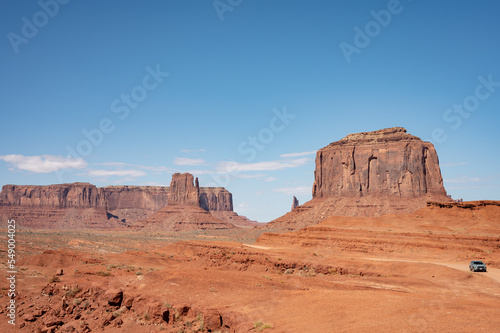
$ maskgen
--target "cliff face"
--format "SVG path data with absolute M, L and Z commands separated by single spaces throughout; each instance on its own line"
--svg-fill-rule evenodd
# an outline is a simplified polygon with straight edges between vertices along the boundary
M 200 207 L 208 211 L 233 211 L 233 205 L 232 194 L 224 188 L 220 187 L 201 187 L 200 190 Z
M 97 188 L 96 186 L 88 183 L 74 183 L 70 184 L 62 184 L 43 186 L 35 186 L 31 185 L 27 186 L 19 185 L 4 185 L 0 194 L 0 204 L 10 206 L 35 207 L 68 208 L 89 208 L 106 209 L 106 204 L 102 189 Z
M 153 186 L 109 186 L 102 188 L 105 198 L 108 210 L 127 209 L 135 209 L 158 210 L 167 205 L 168 200 L 169 188 L 167 187 Z
M 376 131 L 352 134 L 319 150 L 316 156 L 316 162 L 315 179 L 313 187 L 313 198 L 341 196 L 360 196 L 373 194 L 375 195 L 411 198 L 429 194 L 436 195 L 446 195 L 439 166 L 438 157 L 433 145 L 407 133 L 406 129 L 399 127 Z

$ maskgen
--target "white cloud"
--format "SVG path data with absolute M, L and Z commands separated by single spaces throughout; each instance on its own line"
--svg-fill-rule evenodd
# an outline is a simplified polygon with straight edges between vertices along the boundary
M 304 156 L 312 155 L 316 154 L 317 151 L 310 151 L 308 152 L 289 153 L 280 155 L 280 157 L 285 158 L 292 158 Z
M 251 179 L 258 178 L 262 178 L 268 176 L 264 174 L 255 174 L 251 175 L 247 174 L 243 174 L 241 175 L 235 175 L 236 178 Z
M 249 206 L 247 202 L 242 202 L 236 206 L 238 207 L 236 208 L 245 208 Z
M 49 155 L 31 156 L 27 156 L 15 154 L 9 155 L 0 155 L 0 159 L 12 165 L 16 169 L 24 170 L 36 173 L 48 173 L 58 171 L 64 169 L 80 169 L 84 168 L 88 165 L 83 159 L 79 158 Z
M 116 166 L 120 168 L 127 167 L 131 167 L 138 168 L 155 172 L 165 172 L 170 171 L 174 172 L 170 168 L 163 166 L 149 166 L 141 165 L 131 164 L 120 162 L 105 162 L 103 163 L 93 163 L 93 165 L 112 166 Z
M 500 185 L 491 185 L 477 186 L 473 186 L 467 185 L 469 186 L 447 186 L 446 189 L 449 190 L 453 190 L 470 189 L 493 189 L 500 188 Z
M 91 170 L 81 175 L 86 175 L 92 177 L 107 177 L 111 176 L 128 177 L 135 178 L 147 175 L 144 171 L 136 170 L 130 169 L 132 170 Z M 126 178 L 129 179 L 131 178 Z
M 307 185 L 303 185 L 305 186 L 292 187 L 284 188 L 279 188 L 272 190 L 275 192 L 281 192 L 290 195 L 303 195 L 310 194 L 311 192 L 311 186 Z
M 468 163 L 464 162 L 457 162 L 455 163 L 447 163 L 441 164 L 441 167 L 453 167 L 462 165 L 466 165 Z
M 219 162 L 218 171 L 223 172 L 231 173 L 238 172 L 261 171 L 269 171 L 282 170 L 288 168 L 293 168 L 302 166 L 311 160 L 308 158 L 302 158 L 300 159 L 291 160 L 283 161 L 271 161 L 265 162 L 247 163 L 243 163 L 228 161 Z
M 170 185 L 161 183 L 155 182 L 145 182 L 137 184 L 140 186 L 156 186 L 167 187 Z
M 200 152 L 204 152 L 207 150 L 203 149 L 196 149 L 194 150 L 181 150 L 181 152 L 189 154 L 194 153 Z
M 185 171 L 195 176 L 199 175 L 208 174 L 215 174 L 217 173 L 211 170 L 187 170 L 189 171 Z
M 267 182 L 275 181 L 277 179 L 273 177 L 268 177 L 264 180 Z
M 453 179 L 445 179 L 444 182 L 451 183 L 468 183 L 479 182 L 482 180 L 478 177 L 472 177 L 464 176 L 459 178 Z
M 193 166 L 200 165 L 204 165 L 206 164 L 204 160 L 202 159 L 193 159 L 180 157 L 176 157 L 174 161 L 174 164 L 179 165 L 189 165 Z

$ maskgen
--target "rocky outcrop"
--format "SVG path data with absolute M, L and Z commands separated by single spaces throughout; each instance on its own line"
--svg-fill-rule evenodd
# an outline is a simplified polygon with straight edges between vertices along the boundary
M 294 230 L 319 223 L 330 216 L 379 216 L 385 214 L 410 213 L 425 206 L 427 201 L 452 202 L 446 195 L 439 166 L 438 156 L 432 144 L 407 133 L 406 129 L 398 127 L 375 131 L 351 134 L 317 151 L 316 160 L 315 180 L 312 189 L 313 199 L 281 217 L 267 224 L 266 228 Z
M 292 205 L 291 209 L 292 211 L 299 206 L 299 203 L 298 199 L 294 196 L 293 195 Z
M 196 206 L 200 206 L 200 196 L 198 178 L 194 179 L 193 175 L 188 173 L 180 174 L 182 173 L 176 173 L 172 175 L 172 180 L 170 186 L 170 193 L 168 199 L 168 205 L 179 205 Z
M 407 197 L 411 198 L 429 194 L 440 195 L 446 195 L 439 166 L 438 157 L 433 145 L 407 133 L 406 129 L 398 127 L 375 131 L 352 134 L 317 151 L 316 160 L 315 180 L 313 187 L 313 198 L 340 196 L 360 196 L 372 194 L 382 196 Z

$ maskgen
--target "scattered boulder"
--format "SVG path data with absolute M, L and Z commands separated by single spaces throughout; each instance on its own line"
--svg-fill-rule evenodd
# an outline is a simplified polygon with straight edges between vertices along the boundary
M 109 289 L 105 294 L 104 296 L 107 301 L 109 305 L 113 306 L 120 307 L 121 304 L 123 299 L 123 291 L 119 289 Z

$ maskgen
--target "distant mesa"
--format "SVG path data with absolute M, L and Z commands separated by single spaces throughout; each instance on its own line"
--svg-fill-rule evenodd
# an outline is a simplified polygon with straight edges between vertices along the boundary
M 374 131 L 351 134 L 317 151 L 312 191 L 313 199 L 272 222 L 268 223 L 267 228 L 282 228 L 294 230 L 318 223 L 331 215 L 348 216 L 378 216 L 390 213 L 409 213 L 425 206 L 428 201 L 450 202 L 443 185 L 437 154 L 432 144 L 410 134 L 403 127 L 395 127 Z
M 248 228 L 259 225 L 233 212 L 232 194 L 223 187 L 199 187 L 198 180 L 188 173 L 182 174 L 178 173 L 172 176 L 171 187 L 151 186 L 114 186 L 100 187 L 87 183 L 60 184 L 43 186 L 27 185 L 4 185 L 0 194 L 0 215 L 2 219 L 2 225 L 6 223 L 7 219 L 17 219 L 19 225 L 24 228 L 43 229 L 80 229 L 99 228 L 106 229 L 140 227 L 145 229 L 150 227 L 145 221 L 166 206 L 187 207 L 195 207 L 200 209 L 189 209 L 196 212 L 197 218 L 187 218 L 185 214 L 179 217 L 194 221 L 206 219 L 207 223 L 197 225 L 201 229 L 208 229 L 213 226 L 231 228 L 235 226 Z M 165 227 L 169 230 L 182 230 L 182 228 Z M 192 224 L 187 229 L 193 229 Z

